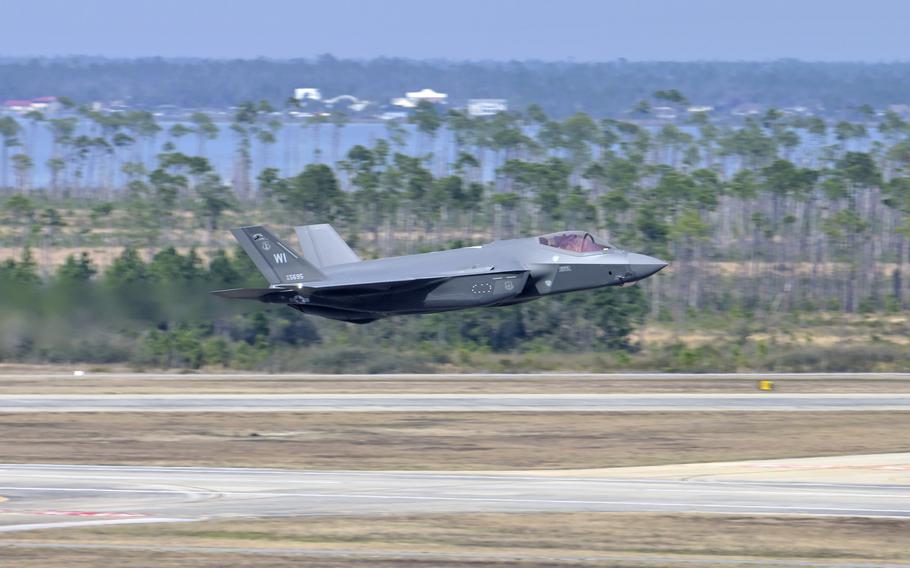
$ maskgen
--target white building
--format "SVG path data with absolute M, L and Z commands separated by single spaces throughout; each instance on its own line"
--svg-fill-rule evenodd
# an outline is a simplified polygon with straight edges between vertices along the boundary
M 395 106 L 408 109 L 412 109 L 416 107 L 416 103 L 412 101 L 408 98 L 402 98 L 394 98 L 390 101 L 393 106 Z
M 762 106 L 755 103 L 743 103 L 732 109 L 730 113 L 735 116 L 740 117 L 754 117 L 763 113 L 764 109 Z
M 677 118 L 677 114 L 674 108 L 667 106 L 655 106 L 652 110 L 654 116 L 659 119 L 664 120 L 674 120 Z
M 446 102 L 448 95 L 444 93 L 437 92 L 432 89 L 425 88 L 419 91 L 411 92 L 406 92 L 406 98 L 415 104 L 423 100 L 433 103 L 442 103 Z
M 812 114 L 809 108 L 804 106 L 793 106 L 789 107 L 781 108 L 780 112 L 786 116 L 809 116 Z
M 301 101 L 309 99 L 310 100 L 318 101 L 322 99 L 321 91 L 317 88 L 294 88 L 294 99 Z
M 467 106 L 467 111 L 470 116 L 478 117 L 485 116 L 492 116 L 498 113 L 508 111 L 507 99 L 469 99 Z
M 354 112 L 361 112 L 372 103 L 369 101 L 360 99 L 352 95 L 348 95 L 341 95 L 328 99 L 324 99 L 322 102 L 326 105 L 333 107 L 340 104 L 346 104 L 348 109 Z
M 384 121 L 399 120 L 404 120 L 408 118 L 408 113 L 404 112 L 387 111 L 377 116 L 377 118 Z

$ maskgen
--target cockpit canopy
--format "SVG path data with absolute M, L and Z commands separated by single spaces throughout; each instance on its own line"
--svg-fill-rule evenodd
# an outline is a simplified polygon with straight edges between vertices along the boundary
M 603 242 L 599 242 L 589 233 L 582 231 L 565 231 L 567 232 L 553 233 L 541 236 L 538 239 L 540 244 L 568 251 L 584 253 L 591 252 L 605 252 L 613 247 Z

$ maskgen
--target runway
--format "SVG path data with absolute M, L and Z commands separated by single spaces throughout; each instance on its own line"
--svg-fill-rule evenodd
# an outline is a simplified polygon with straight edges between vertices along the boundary
M 0 494 L 10 499 L 0 507 L 0 532 L 112 524 L 195 521 L 230 517 L 485 512 L 698 512 L 703 513 L 847 516 L 910 519 L 910 485 L 893 483 L 824 483 L 722 479 L 663 479 L 631 477 L 628 467 L 622 476 L 592 475 L 584 472 L 508 473 L 460 473 L 305 471 L 256 469 L 43 465 L 8 465 L 0 465 Z M 903 463 L 910 461 L 910 456 L 902 455 Z
M 329 380 L 334 382 L 357 381 L 392 381 L 415 382 L 433 381 L 440 382 L 489 380 L 504 381 L 548 380 L 556 379 L 641 381 L 646 380 L 660 381 L 669 380 L 687 381 L 711 379 L 734 379 L 752 381 L 765 379 L 783 380 L 866 381 L 873 380 L 910 381 L 910 372 L 731 372 L 709 373 L 663 372 L 614 372 L 604 373 L 582 372 L 543 372 L 509 373 L 480 372 L 470 373 L 388 373 L 359 374 L 331 373 L 293 373 L 205 372 L 188 374 L 168 372 L 91 372 L 79 371 L 78 381 L 88 378 L 102 380 L 132 380 L 142 382 L 165 380 L 184 382 L 212 380 L 225 381 L 268 381 L 285 380 L 316 381 Z M 4 380 L 66 379 L 73 380 L 75 376 L 70 372 L 57 370 L 47 371 L 39 369 L 26 372 L 4 371 L 0 376 Z
M 910 411 L 910 393 L 845 394 L 800 394 L 755 392 L 747 394 L 694 393 L 650 394 L 282 394 L 226 395 L 222 394 L 164 395 L 0 395 L 0 412 L 335 412 L 411 412 L 415 411 L 450 412 L 491 412 L 514 411 L 552 412 L 695 411 Z

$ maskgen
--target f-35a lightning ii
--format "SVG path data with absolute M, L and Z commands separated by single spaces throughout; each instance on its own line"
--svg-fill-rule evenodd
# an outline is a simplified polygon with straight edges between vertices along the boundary
M 221 297 L 285 304 L 304 313 L 360 324 L 395 315 L 439 312 L 479 307 L 503 306 L 531 301 L 552 294 L 629 284 L 651 276 L 666 266 L 667 262 L 645 255 L 623 251 L 598 240 L 585 231 L 568 231 L 535 237 L 496 241 L 485 245 L 374 260 L 361 260 L 329 224 L 296 227 L 296 231 L 303 253 L 298 253 L 261 225 L 233 229 L 232 233 L 268 281 L 268 288 L 219 290 L 212 293 Z

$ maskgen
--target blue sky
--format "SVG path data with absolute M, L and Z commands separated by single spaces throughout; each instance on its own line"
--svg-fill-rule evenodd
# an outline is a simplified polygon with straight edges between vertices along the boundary
M 910 41 L 906 40 L 910 0 L 770 0 L 752 1 L 728 0 L 319 0 L 43 0 L 39 2 L 0 0 L 0 55 L 102 55 L 112 57 L 158 56 L 253 57 L 290 58 L 330 53 L 340 57 L 365 58 L 395 56 L 422 59 L 523 59 L 601 61 L 625 58 L 632 60 L 769 60 L 783 58 L 829 61 L 910 61 Z

